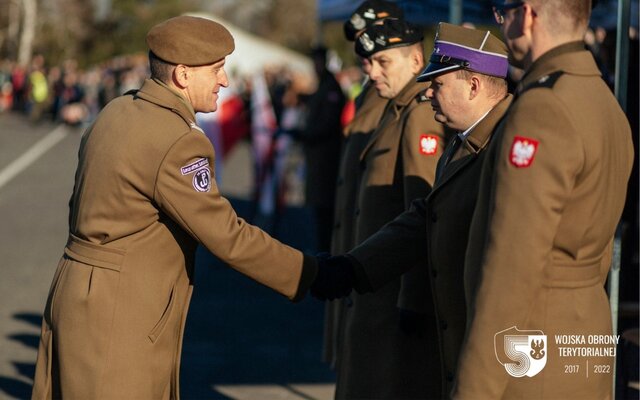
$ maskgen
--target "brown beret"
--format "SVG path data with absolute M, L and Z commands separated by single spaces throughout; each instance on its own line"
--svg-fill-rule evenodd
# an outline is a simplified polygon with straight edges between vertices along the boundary
M 152 27 L 145 38 L 150 50 L 162 60 L 175 64 L 182 64 L 190 66 L 195 66 L 212 64 L 232 53 L 235 47 L 233 38 L 228 30 L 220 24 L 208 19 L 190 16 L 179 16 L 167 20 Z

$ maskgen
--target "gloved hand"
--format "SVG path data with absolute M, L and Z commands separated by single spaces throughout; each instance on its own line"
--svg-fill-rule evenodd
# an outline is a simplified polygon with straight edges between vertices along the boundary
M 405 335 L 410 336 L 414 336 L 421 337 L 425 335 L 429 316 L 427 314 L 414 311 L 406 309 L 399 309 L 399 319 L 398 321 L 399 327 Z
M 316 256 L 318 263 L 318 270 L 316 278 L 311 286 L 310 291 L 311 295 L 320 300 L 332 300 L 347 296 L 352 290 L 355 283 L 355 276 L 354 267 L 349 258 L 343 255 L 333 256 L 327 253 L 321 253 Z

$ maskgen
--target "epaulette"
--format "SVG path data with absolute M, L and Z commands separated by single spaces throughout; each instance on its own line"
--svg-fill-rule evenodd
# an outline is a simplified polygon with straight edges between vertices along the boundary
M 426 90 L 419 92 L 416 96 L 416 101 L 419 103 L 428 102 L 430 101 L 428 97 L 426 95 Z
M 557 81 L 564 73 L 564 71 L 557 71 L 550 74 L 543 76 L 536 81 L 529 85 L 525 90 L 536 88 L 552 88 Z

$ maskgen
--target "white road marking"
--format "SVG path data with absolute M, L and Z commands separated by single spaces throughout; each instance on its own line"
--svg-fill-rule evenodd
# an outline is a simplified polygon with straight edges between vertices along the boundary
M 214 385 L 213 389 L 231 399 L 238 400 L 252 400 L 258 398 L 262 400 L 330 400 L 334 398 L 335 384 L 329 383 L 325 384 L 319 383 L 317 384 L 293 384 L 285 385 L 269 384 L 221 385 Z
M 69 132 L 65 125 L 60 125 L 31 147 L 18 158 L 0 171 L 0 189 L 36 161 L 44 154 L 67 136 Z

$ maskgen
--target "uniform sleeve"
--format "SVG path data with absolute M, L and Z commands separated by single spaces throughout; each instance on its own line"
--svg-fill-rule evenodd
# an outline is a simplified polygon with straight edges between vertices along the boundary
M 416 199 L 409 209 L 384 226 L 377 232 L 352 250 L 348 254 L 356 259 L 362 266 L 368 282 L 374 291 L 401 275 L 414 265 L 421 265 L 426 263 L 426 255 L 424 251 L 426 240 L 425 199 Z
M 426 198 L 430 192 L 435 178 L 435 173 L 438 160 L 444 149 L 444 129 L 442 125 L 433 119 L 433 112 L 427 103 L 422 103 L 411 111 L 405 123 L 402 142 L 403 182 L 405 205 L 407 209 L 412 201 L 419 198 Z M 412 269 L 402 276 L 401 285 L 398 301 L 398 307 L 422 313 L 432 310 L 427 306 L 432 303 L 429 279 L 425 263 L 420 263 L 420 267 Z M 426 240 L 418 245 L 422 252 L 426 251 Z
M 181 137 L 167 153 L 158 171 L 155 188 L 155 200 L 164 212 L 194 238 L 219 258 L 236 270 L 294 300 L 302 297 L 315 277 L 316 267 L 315 260 L 305 256 L 299 251 L 283 244 L 272 238 L 260 229 L 249 224 L 237 216 L 230 204 L 219 192 L 213 175 L 214 159 L 213 149 L 207 138 L 199 132 L 192 131 Z
M 465 275 L 472 271 L 471 265 L 479 266 L 477 282 L 464 282 L 476 286 L 475 296 L 471 293 L 468 331 L 459 362 L 458 384 L 453 397 L 458 399 L 501 398 L 507 385 L 509 376 L 502 365 L 497 361 L 494 349 L 494 334 L 514 326 L 522 330 L 543 329 L 543 327 L 529 326 L 533 308 L 543 287 L 543 276 L 545 268 L 552 259 L 553 242 L 565 206 L 584 161 L 583 145 L 562 104 L 547 90 L 533 90 L 522 95 L 509 114 L 503 127 L 504 135 L 501 139 L 493 177 L 493 187 L 480 187 L 480 197 L 485 197 L 489 189 L 488 210 L 477 208 L 473 218 L 471 232 L 476 231 L 474 224 L 483 218 L 480 214 L 488 213 L 485 234 L 484 257 L 479 260 L 471 260 L 467 251 Z M 470 236 L 469 243 L 482 239 Z

